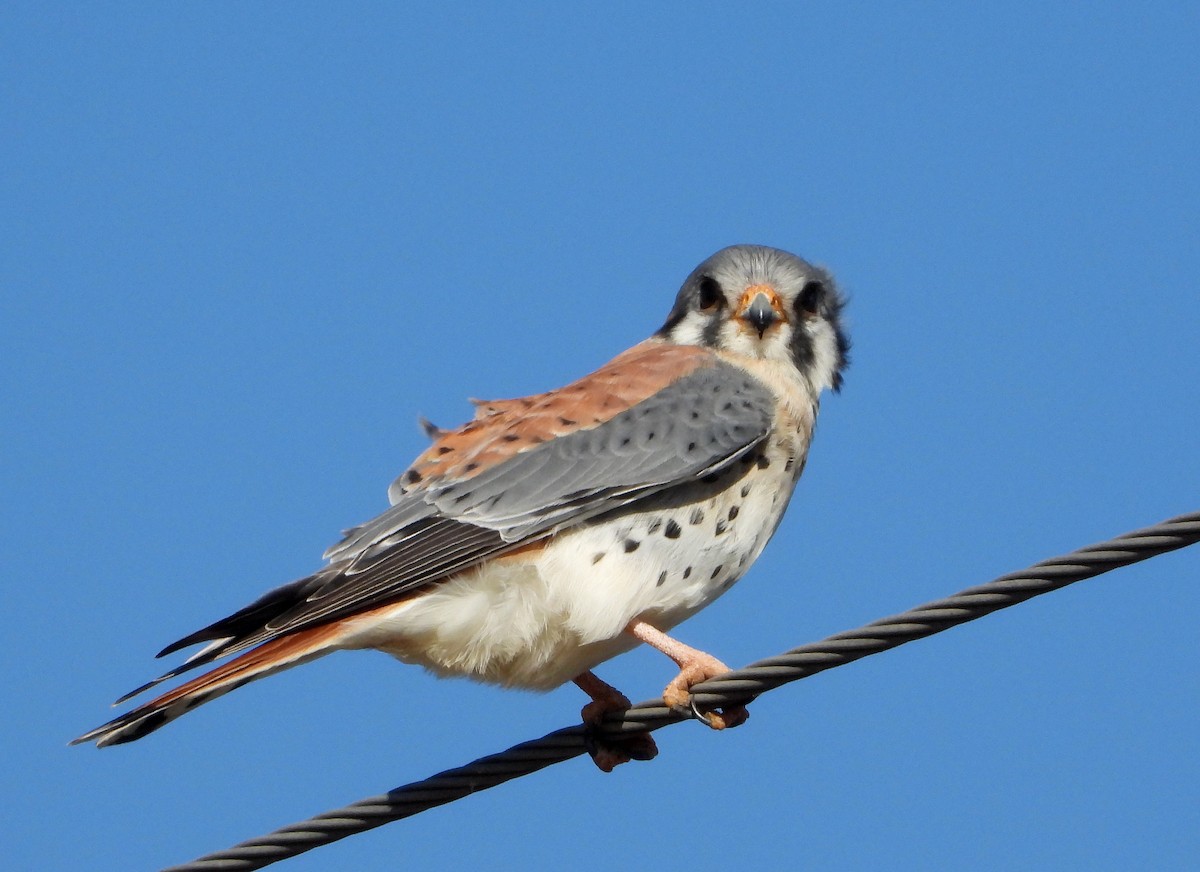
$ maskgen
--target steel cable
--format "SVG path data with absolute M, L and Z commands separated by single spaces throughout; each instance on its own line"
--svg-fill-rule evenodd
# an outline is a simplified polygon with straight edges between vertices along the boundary
M 693 687 L 693 704 L 701 710 L 743 703 L 782 685 L 942 631 L 1061 587 L 1200 541 L 1200 512 L 1195 512 L 1080 549 L 947 597 L 754 663 Z M 585 753 L 584 728 L 580 725 L 565 728 L 464 765 L 292 825 L 162 872 L 215 872 L 219 870 L 255 870 L 332 842 L 450 802 Z M 655 699 L 607 717 L 601 731 L 611 735 L 657 729 L 686 719 Z

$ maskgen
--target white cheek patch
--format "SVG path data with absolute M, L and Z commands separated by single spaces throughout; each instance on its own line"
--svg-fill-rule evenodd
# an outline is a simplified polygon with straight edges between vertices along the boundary
M 731 322 L 726 322 L 721 327 L 718 344 L 721 349 L 749 356 L 755 356 L 754 342 Z
M 778 362 L 791 362 L 790 350 L 794 333 L 792 323 L 780 323 L 778 327 L 769 333 L 764 342 L 760 343 L 761 349 L 760 354 L 766 359 Z
M 794 329 L 791 323 L 782 322 L 771 328 L 764 337 L 759 337 L 756 332 L 745 324 L 733 318 L 724 318 L 714 341 L 717 348 L 750 358 L 785 363 L 791 361 L 790 350 Z M 707 345 L 706 329 L 710 322 L 710 317 L 698 312 L 689 312 L 671 331 L 671 340 L 679 344 Z
M 831 389 L 838 369 L 839 356 L 837 338 L 832 328 L 827 321 L 820 319 L 809 323 L 806 328 L 810 339 L 813 356 L 812 370 L 808 375 L 814 386 L 819 389 Z
M 722 349 L 748 357 L 782 363 L 790 362 L 790 345 L 793 334 L 791 325 L 787 323 L 779 323 L 760 338 L 755 331 L 733 321 L 723 324 L 719 344 Z
M 704 345 L 703 331 L 705 320 L 698 313 L 689 312 L 680 323 L 671 330 L 671 339 L 679 344 L 690 345 Z
M 805 330 L 814 357 L 810 367 L 803 375 L 818 390 L 832 388 L 839 361 L 838 347 L 836 334 L 828 322 L 820 318 L 798 323 L 788 322 L 777 323 L 762 337 L 735 318 L 725 318 L 720 325 L 715 344 L 717 348 L 740 356 L 782 364 L 792 365 L 791 347 L 796 329 Z M 711 317 L 695 311 L 688 313 L 671 331 L 671 340 L 680 344 L 703 346 L 707 344 L 705 333 Z

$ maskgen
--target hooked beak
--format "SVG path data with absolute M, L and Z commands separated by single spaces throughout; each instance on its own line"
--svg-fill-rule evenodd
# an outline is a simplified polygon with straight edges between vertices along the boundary
M 773 324 L 781 319 L 781 303 L 774 289 L 766 285 L 756 285 L 747 289 L 742 298 L 737 316 L 752 326 L 761 338 Z

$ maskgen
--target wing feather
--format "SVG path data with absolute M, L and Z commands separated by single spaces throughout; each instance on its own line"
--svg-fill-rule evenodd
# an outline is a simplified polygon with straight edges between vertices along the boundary
M 768 434 L 774 415 L 774 400 L 767 387 L 742 370 L 720 362 L 683 377 L 638 404 L 595 427 L 570 433 L 518 454 L 467 479 L 429 483 L 426 497 L 443 515 L 501 531 L 505 541 L 517 541 L 585 520 L 658 490 L 720 469 L 753 448 Z
M 628 408 L 607 417 L 571 407 L 563 397 L 584 403 L 587 379 L 545 397 L 496 403 L 496 410 L 441 438 L 457 446 L 458 466 L 441 475 L 429 458 L 449 449 L 436 444 L 389 491 L 395 504 L 376 518 L 354 528 L 325 553 L 332 563 L 313 575 L 274 590 L 239 611 L 164 648 L 163 655 L 202 641 L 214 643 L 162 678 L 169 677 L 286 634 L 393 602 L 482 562 L 668 488 L 721 470 L 756 448 L 767 437 L 774 417 L 774 399 L 766 385 L 702 349 L 661 346 L 668 383 L 647 390 Z M 597 421 L 593 424 L 500 453 L 497 446 L 513 444 L 515 428 L 526 427 L 537 414 L 554 415 L 558 422 Z M 615 386 L 605 397 L 605 405 L 623 382 L 619 373 L 607 375 Z

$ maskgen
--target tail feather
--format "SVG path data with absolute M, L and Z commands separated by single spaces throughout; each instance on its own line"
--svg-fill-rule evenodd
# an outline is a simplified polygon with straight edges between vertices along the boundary
M 304 630 L 269 641 L 202 675 L 74 739 L 72 745 L 93 741 L 100 747 L 129 742 L 141 738 L 200 705 L 252 681 L 314 659 L 334 650 L 343 630 L 337 622 Z
M 233 640 L 229 637 L 215 640 L 190 656 L 180 665 L 126 693 L 114 701 L 113 705 L 117 706 L 165 682 L 193 669 L 204 665 L 221 656 L 221 649 Z

